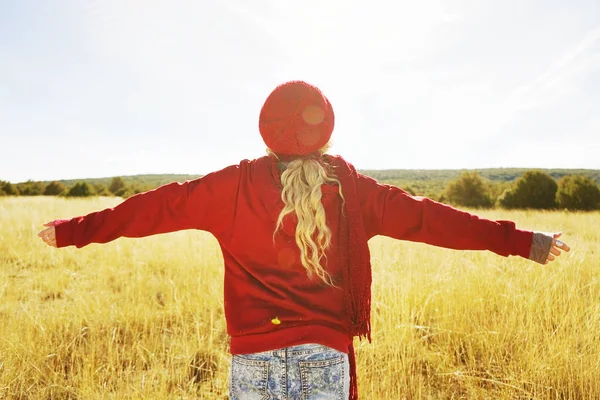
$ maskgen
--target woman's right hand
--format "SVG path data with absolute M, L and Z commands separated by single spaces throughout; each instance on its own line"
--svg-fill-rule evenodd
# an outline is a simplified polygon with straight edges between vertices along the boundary
M 57 248 L 55 229 L 55 223 L 56 222 L 52 221 L 44 224 L 46 228 L 39 232 L 38 235 L 47 245 Z

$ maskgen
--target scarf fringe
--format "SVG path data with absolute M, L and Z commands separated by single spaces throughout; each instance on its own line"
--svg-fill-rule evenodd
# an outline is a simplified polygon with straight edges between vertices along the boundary
M 372 281 L 369 248 L 356 186 L 358 176 L 356 170 L 341 157 L 328 156 L 336 170 L 336 174 L 341 184 L 344 195 L 347 227 L 341 230 L 340 243 L 347 243 L 348 252 L 343 255 L 347 267 L 344 271 L 345 291 L 345 298 L 350 324 L 350 333 L 351 341 L 348 350 L 350 369 L 350 400 L 358 400 L 358 392 L 356 362 L 355 352 L 352 340 L 356 336 L 360 339 L 364 337 L 371 341 L 371 325 L 370 321 L 371 303 L 371 285 Z

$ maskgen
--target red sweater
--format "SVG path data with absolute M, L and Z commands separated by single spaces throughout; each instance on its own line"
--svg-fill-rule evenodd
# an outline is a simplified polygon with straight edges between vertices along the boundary
M 309 280 L 301 263 L 294 235 L 296 221 L 294 216 L 286 217 L 282 231 L 274 236 L 275 223 L 282 208 L 281 186 L 276 159 L 266 156 L 252 161 L 245 160 L 241 163 L 184 183 L 174 183 L 130 197 L 116 207 L 67 220 L 57 220 L 56 233 L 58 247 L 73 245 L 80 247 L 93 243 L 105 243 L 121 237 L 141 237 L 186 229 L 198 229 L 210 232 L 216 237 L 222 249 L 225 271 L 224 289 L 225 311 L 232 354 L 259 352 L 305 343 L 319 343 L 347 353 L 351 339 L 342 289 L 325 285 L 318 280 Z M 396 187 L 382 184 L 359 173 L 356 185 L 365 227 L 368 238 L 380 235 L 455 249 L 472 250 L 488 250 L 503 256 L 516 255 L 528 258 L 532 242 L 532 232 L 516 229 L 514 222 L 487 220 L 425 198 L 414 197 Z M 349 251 L 338 244 L 338 233 L 345 225 L 340 213 L 342 205 L 337 186 L 324 185 L 322 199 L 327 215 L 327 223 L 332 231 L 332 242 L 328 252 L 326 268 L 334 280 L 341 279 L 343 267 L 338 260 L 340 253 Z M 281 324 L 272 323 L 275 317 Z

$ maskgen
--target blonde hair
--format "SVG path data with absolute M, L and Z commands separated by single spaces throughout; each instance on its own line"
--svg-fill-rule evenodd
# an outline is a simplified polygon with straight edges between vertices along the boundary
M 281 176 L 282 190 L 281 196 L 284 206 L 279 215 L 274 234 L 281 228 L 285 216 L 295 212 L 298 221 L 295 232 L 295 239 L 300 251 L 301 262 L 310 279 L 315 275 L 328 285 L 334 285 L 330 275 L 322 266 L 321 261 L 326 258 L 326 251 L 331 243 L 331 232 L 326 222 L 326 213 L 321 201 L 322 197 L 321 185 L 334 183 L 338 185 L 340 195 L 343 199 L 341 184 L 335 176 L 329 173 L 320 160 L 307 158 L 298 158 L 288 163 L 287 167 Z M 329 147 L 328 145 L 318 151 L 322 156 Z

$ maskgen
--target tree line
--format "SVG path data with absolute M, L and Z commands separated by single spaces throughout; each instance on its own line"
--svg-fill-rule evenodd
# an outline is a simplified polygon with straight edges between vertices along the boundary
M 28 181 L 15 184 L 5 181 L 0 181 L 0 196 L 53 196 L 76 197 L 107 196 L 115 196 L 125 198 L 157 187 L 146 183 L 127 184 L 122 177 L 113 177 L 108 185 L 101 183 L 96 183 L 85 181 L 76 181 L 69 185 L 59 181 L 54 181 L 47 183 L 39 181 Z
M 586 176 L 580 175 L 566 175 L 557 180 L 548 174 L 541 171 L 532 170 L 525 173 L 513 183 L 509 185 L 498 195 L 498 191 L 493 191 L 493 184 L 486 182 L 477 172 L 465 172 L 457 179 L 450 182 L 439 200 L 447 202 L 454 205 L 475 208 L 490 208 L 496 206 L 508 209 L 552 209 L 583 210 L 587 211 L 600 209 L 600 188 L 593 180 Z
M 567 174 L 568 170 L 552 171 L 561 177 L 557 179 L 549 173 L 539 170 L 526 170 L 520 175 L 515 175 L 515 170 L 483 170 L 481 174 L 476 171 L 438 171 L 360 171 L 382 182 L 395 185 L 414 195 L 424 196 L 457 206 L 473 208 L 483 208 L 500 207 L 510 209 L 543 209 L 600 210 L 600 189 L 595 180 L 597 171 L 591 171 L 593 176 L 589 177 L 590 171 L 583 171 L 586 175 L 575 173 Z M 62 196 L 69 197 L 114 196 L 125 198 L 157 187 L 168 182 L 195 179 L 197 175 L 147 175 L 124 178 L 120 177 L 75 181 L 54 181 L 50 182 L 30 181 L 14 184 L 0 180 L 0 196 Z M 506 177 L 513 177 L 515 180 L 505 181 Z M 448 179 L 449 175 L 455 178 Z

